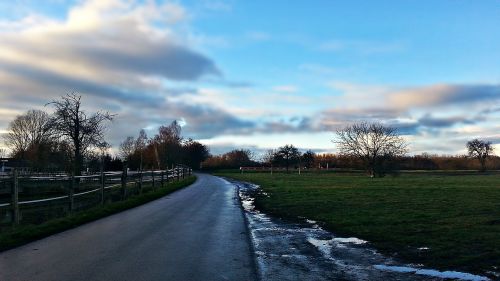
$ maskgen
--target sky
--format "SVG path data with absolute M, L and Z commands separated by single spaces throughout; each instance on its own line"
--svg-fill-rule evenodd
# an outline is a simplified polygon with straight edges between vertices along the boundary
M 226 1 L 212 0 L 180 1 L 98 0 L 77 1 L 55 0 L 0 1 L 0 134 L 5 134 L 9 122 L 29 109 L 51 110 L 47 103 L 69 92 L 82 94 L 85 109 L 89 111 L 106 110 L 118 115 L 108 127 L 107 140 L 116 147 L 126 136 L 137 136 L 141 127 L 152 137 L 159 126 L 178 120 L 182 125 L 183 135 L 208 145 L 213 155 L 237 148 L 251 149 L 258 152 L 288 144 L 318 152 L 337 152 L 333 140 L 336 129 L 361 121 L 378 122 L 395 127 L 408 140 L 411 153 L 451 154 L 464 153 L 466 140 L 480 138 L 492 141 L 500 152 L 500 1 L 441 0 L 437 1 L 408 0 L 404 1 L 286 1 L 282 0 Z

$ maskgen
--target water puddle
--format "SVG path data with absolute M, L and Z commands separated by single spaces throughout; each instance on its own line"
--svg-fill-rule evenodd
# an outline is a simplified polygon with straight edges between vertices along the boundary
M 254 196 L 259 190 L 257 185 L 236 181 L 228 180 L 239 188 L 239 194 L 249 226 L 257 261 L 260 276 L 262 281 L 287 280 L 364 280 L 368 281 L 379 280 L 389 281 L 396 280 L 400 281 L 409 280 L 466 280 L 477 281 L 490 280 L 485 277 L 471 274 L 451 271 L 440 271 L 403 264 L 382 255 L 372 248 L 368 242 L 354 237 L 337 237 L 333 234 L 321 228 L 315 221 L 307 220 L 303 223 L 292 223 L 275 218 L 258 211 L 254 205 Z

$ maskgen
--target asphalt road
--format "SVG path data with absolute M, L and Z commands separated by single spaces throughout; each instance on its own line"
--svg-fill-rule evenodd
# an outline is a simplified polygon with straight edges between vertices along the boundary
M 87 281 L 96 280 L 163 280 L 195 281 L 224 280 L 256 280 L 256 270 L 247 229 L 234 185 L 219 178 L 199 173 L 197 182 L 190 186 L 153 202 L 107 217 L 0 254 L 0 281 L 19 280 L 27 281 L 42 280 L 83 280 Z

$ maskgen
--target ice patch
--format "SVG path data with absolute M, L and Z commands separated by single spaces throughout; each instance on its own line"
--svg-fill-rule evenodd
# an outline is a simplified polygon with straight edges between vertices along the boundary
M 416 248 L 421 251 L 425 251 L 431 249 L 428 247 L 419 247 L 421 248 Z
M 307 236 L 307 241 L 318 249 L 325 257 L 330 258 L 331 258 L 331 248 L 332 250 L 331 240 L 323 240 L 314 238 L 309 236 L 308 238 Z
M 331 239 L 335 242 L 342 243 L 350 243 L 354 244 L 359 245 L 367 243 L 367 241 L 357 238 L 353 237 L 345 238 L 337 237 L 339 238 L 335 238 Z
M 306 222 L 310 224 L 316 224 L 317 222 L 313 220 L 306 219 Z
M 408 273 L 414 273 L 418 275 L 423 275 L 432 277 L 436 277 L 446 279 L 455 279 L 471 281 L 485 281 L 490 280 L 489 278 L 482 276 L 466 273 L 454 271 L 441 271 L 430 269 L 419 269 L 410 267 L 400 266 L 376 265 L 373 267 L 380 270 L 399 272 Z

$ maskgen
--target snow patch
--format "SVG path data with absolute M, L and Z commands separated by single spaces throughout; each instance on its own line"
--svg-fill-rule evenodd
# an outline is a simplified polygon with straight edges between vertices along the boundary
M 331 239 L 335 242 L 342 243 L 350 243 L 358 245 L 364 244 L 368 242 L 368 241 L 363 240 L 358 238 L 353 237 L 345 238 L 344 238 L 339 237 Z
M 441 271 L 430 269 L 421 269 L 403 266 L 374 265 L 374 268 L 381 270 L 398 272 L 409 273 L 414 273 L 418 275 L 423 275 L 432 277 L 436 277 L 446 279 L 455 279 L 471 281 L 485 281 L 490 280 L 489 278 L 482 276 L 466 273 L 454 271 Z
M 331 248 L 332 250 L 331 240 L 323 240 L 314 238 L 309 236 L 308 238 L 307 236 L 307 241 L 318 249 L 325 257 L 330 258 L 331 258 Z

